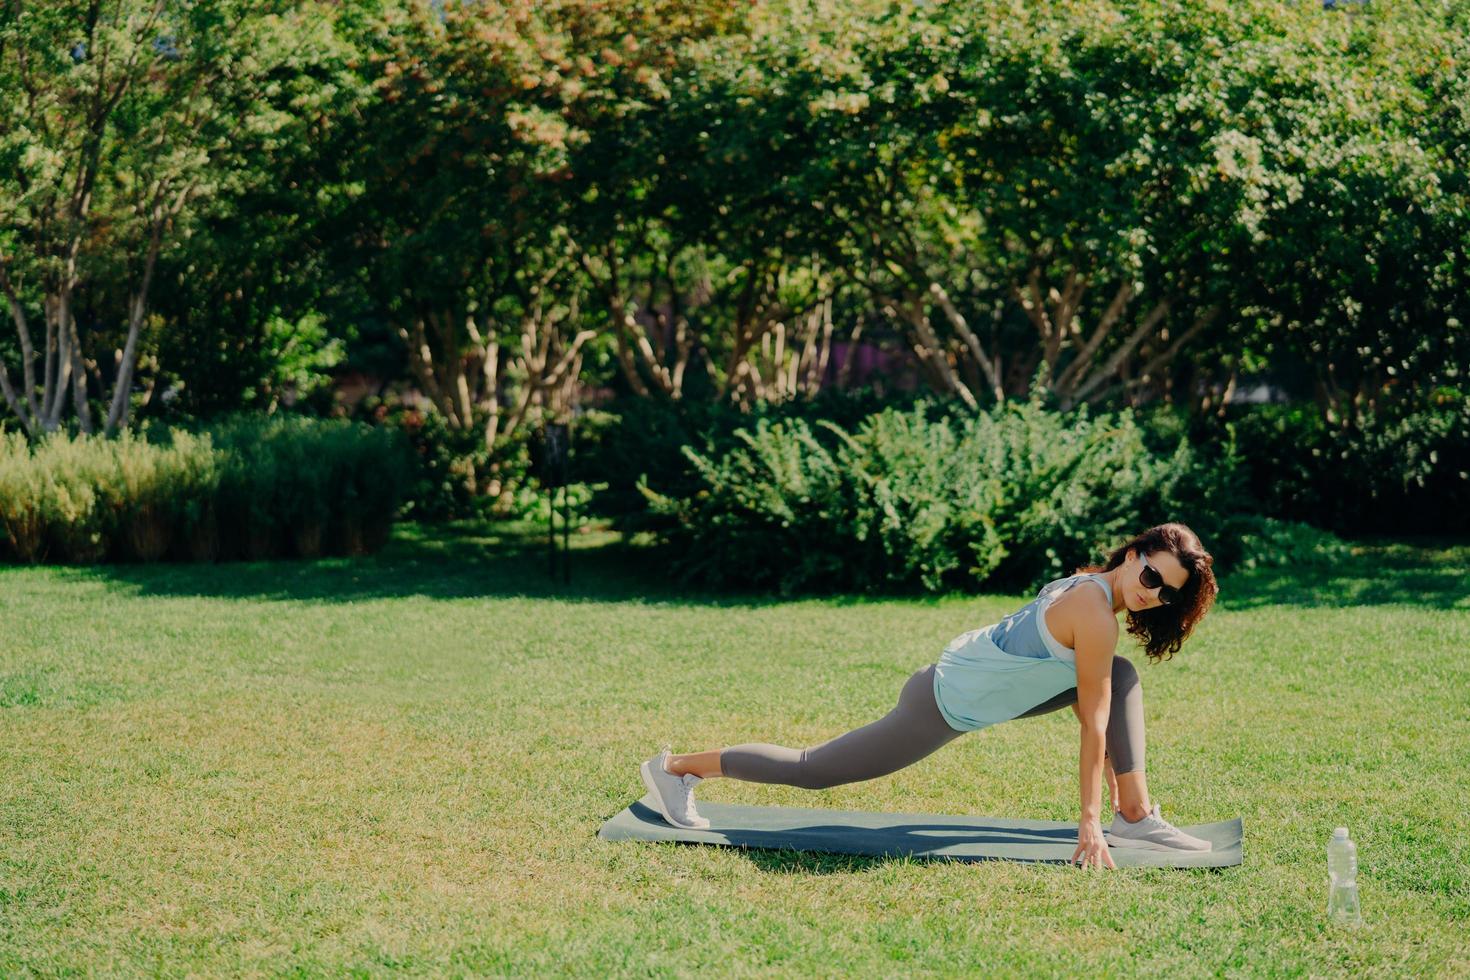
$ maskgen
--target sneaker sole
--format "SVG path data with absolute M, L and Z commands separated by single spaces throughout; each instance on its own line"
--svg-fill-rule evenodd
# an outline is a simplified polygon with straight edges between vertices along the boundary
M 1212 846 L 1201 849 L 1177 847 L 1171 847 L 1151 841 L 1143 841 L 1113 836 L 1111 833 L 1104 833 L 1105 842 L 1110 846 L 1121 849 L 1132 849 L 1147 850 L 1159 852 L 1188 853 L 1207 853 L 1212 850 Z
M 701 825 L 694 825 L 681 823 L 673 819 L 667 811 L 661 795 L 653 780 L 649 762 L 646 761 L 640 765 L 640 774 L 642 781 L 652 797 L 655 807 L 664 820 L 672 826 L 679 829 L 696 830 L 706 829 L 709 825 L 707 821 Z

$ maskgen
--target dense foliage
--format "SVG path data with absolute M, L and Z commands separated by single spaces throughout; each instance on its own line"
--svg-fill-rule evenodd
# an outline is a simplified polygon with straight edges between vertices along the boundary
M 939 399 L 923 412 L 965 446 L 972 415 L 1034 400 L 1063 411 L 1185 413 L 1188 423 L 1143 424 L 1139 445 L 1172 459 L 1153 433 L 1187 434 L 1214 457 L 1243 388 L 1264 381 L 1293 407 L 1242 416 L 1236 431 L 1246 488 L 1264 515 L 1348 530 L 1464 528 L 1466 367 L 1470 361 L 1470 2 L 1352 5 L 1351 12 L 1280 1 L 1072 0 L 1046 4 L 808 0 L 725 5 L 699 0 L 552 0 L 166 4 L 16 0 L 0 5 L 0 385 L 6 417 L 30 435 L 203 420 L 238 410 L 353 413 L 406 431 L 422 464 L 409 511 L 424 518 L 516 510 L 527 486 L 528 448 L 542 424 L 575 416 L 588 389 L 642 401 L 619 415 L 651 427 L 596 439 L 583 476 L 628 526 L 669 527 L 674 510 L 647 513 L 632 492 L 644 471 L 659 494 L 680 499 L 707 479 L 678 450 L 688 444 L 718 467 L 741 427 L 785 446 L 821 446 L 848 481 L 891 465 L 911 498 L 860 503 L 926 520 L 984 510 L 1010 522 L 1007 560 L 1038 568 L 1091 532 L 1036 532 L 1002 504 L 923 494 L 920 457 L 946 443 L 940 430 L 858 424 L 911 382 Z M 901 578 L 929 583 L 989 573 L 918 527 Z M 1143 473 L 1094 447 L 1078 458 L 1126 482 Z M 861 411 L 841 415 L 844 390 L 886 389 Z M 881 519 L 854 514 L 868 542 L 886 541 Z M 1039 462 L 1016 461 L 1015 487 L 1029 486 Z M 825 418 L 868 448 L 860 452 L 817 421 Z M 1095 421 L 1054 421 L 1057 432 L 1090 431 Z
M 453 427 L 482 432 L 488 449 L 545 415 L 567 414 L 578 383 L 609 383 L 636 394 L 755 403 L 805 397 L 839 380 L 850 344 L 875 341 L 904 352 L 932 389 L 970 405 L 1027 396 L 1037 384 L 1061 404 L 1214 403 L 1231 380 L 1269 373 L 1341 425 L 1440 385 L 1462 390 L 1466 354 L 1468 14 L 1464 0 L 1435 5 L 1365 5 L 1350 14 L 1267 0 L 1211 5 L 1083 0 L 1041 5 L 805 1 L 727 6 L 682 0 L 472 4 L 407 0 L 188 7 L 113 0 L 98 5 L 9 3 L 0 12 L 0 279 L 13 328 L 0 350 L 7 407 L 33 432 L 92 421 L 91 403 L 111 389 L 106 422 L 183 407 L 205 412 L 290 399 L 347 360 L 417 389 Z M 499 488 L 494 459 L 477 479 L 489 493 Z
M 1293 406 L 1257 406 L 1248 411 L 1233 411 L 1223 419 L 1211 417 L 1197 420 L 1191 435 L 1197 440 L 1213 440 L 1229 425 L 1241 447 L 1247 485 L 1258 510 L 1278 518 L 1308 522 L 1340 532 L 1433 535 L 1470 535 L 1470 398 L 1410 412 L 1382 412 L 1366 416 L 1357 427 L 1331 427 L 1316 412 Z
M 1458 400 L 1395 416 L 1385 412 L 1365 417 L 1359 428 L 1329 426 L 1316 411 L 1297 405 L 1235 405 L 1222 415 L 1198 415 L 1161 405 L 1134 411 L 1148 450 L 1167 455 L 1183 440 L 1212 460 L 1231 450 L 1239 476 L 1229 507 L 1280 520 L 1307 522 L 1338 533 L 1465 534 L 1470 525 L 1470 400 Z M 590 413 L 578 428 L 577 478 L 597 487 L 593 509 L 624 531 L 658 531 L 670 526 L 668 510 L 650 509 L 640 484 L 662 497 L 687 498 L 704 484 L 686 449 L 716 460 L 745 445 L 736 433 L 765 421 L 800 420 L 814 427 L 820 439 L 825 422 L 849 431 L 883 407 L 910 407 L 913 398 L 882 397 L 863 389 L 855 392 L 827 391 L 816 399 L 760 406 L 748 413 L 717 405 L 628 399 L 608 411 Z M 928 419 L 959 421 L 971 413 L 958 403 L 920 400 Z M 1220 488 L 1205 484 L 1189 507 L 1219 506 L 1207 496 Z M 1048 424 L 1059 429 L 1070 425 L 1067 413 L 1058 413 Z
M 181 429 L 159 434 L 158 442 L 125 434 L 118 439 L 56 435 L 32 444 L 18 433 L 0 434 L 0 559 L 22 562 L 92 563 L 102 561 L 201 560 L 361 554 L 381 547 L 397 511 L 411 470 L 403 445 L 392 431 L 342 422 L 241 417 L 192 433 Z
M 643 485 L 654 513 L 669 519 L 657 530 L 681 573 L 712 584 L 778 588 L 782 591 L 862 591 L 1031 586 L 1064 574 L 1148 525 L 1186 519 L 1227 568 L 1250 554 L 1251 564 L 1302 559 L 1305 551 L 1329 560 L 1336 547 L 1330 535 L 1255 516 L 1238 452 L 1231 443 L 1200 450 L 1182 436 L 1170 446 L 1147 434 L 1131 410 L 1093 416 L 1084 409 L 1069 417 L 1031 404 L 1012 404 L 981 412 L 932 417 L 923 404 L 906 411 L 885 408 L 849 430 L 830 422 L 764 421 L 735 433 L 736 447 L 714 457 L 685 446 L 696 484 L 674 497 Z M 1292 544 L 1305 537 L 1315 548 Z

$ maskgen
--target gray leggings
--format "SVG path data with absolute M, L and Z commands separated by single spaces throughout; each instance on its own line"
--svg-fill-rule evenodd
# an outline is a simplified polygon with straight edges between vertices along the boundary
M 885 776 L 916 762 L 964 733 L 951 728 L 938 710 L 933 693 L 933 664 L 914 672 L 901 690 L 896 707 L 881 719 L 816 746 L 799 750 L 759 742 L 723 748 L 719 758 L 723 775 L 747 781 L 788 785 L 809 789 L 818 789 Z M 1112 670 L 1112 699 L 1106 735 L 1107 753 L 1117 774 L 1144 768 L 1144 733 L 1141 684 L 1135 667 L 1125 658 L 1114 656 Z M 1021 714 L 1022 718 L 1048 713 L 1074 704 L 1079 696 L 1073 687 Z

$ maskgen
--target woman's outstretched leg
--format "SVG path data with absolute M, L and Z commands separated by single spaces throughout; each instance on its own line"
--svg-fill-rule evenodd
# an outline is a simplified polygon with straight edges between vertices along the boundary
M 933 696 L 933 664 L 914 673 L 902 688 L 896 707 L 883 718 L 814 747 L 801 750 L 763 743 L 749 743 L 706 752 L 669 756 L 667 770 L 676 775 L 690 774 L 702 778 L 724 776 L 749 781 L 819 789 L 883 776 L 910 765 L 964 733 L 950 727 L 939 712 Z
M 702 779 L 723 776 L 720 761 L 721 750 L 716 750 L 676 755 L 670 754 L 666 770 L 675 775 L 691 774 Z

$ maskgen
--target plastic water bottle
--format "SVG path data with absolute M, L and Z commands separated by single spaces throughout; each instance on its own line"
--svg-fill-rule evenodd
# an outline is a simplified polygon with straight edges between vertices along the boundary
M 1362 923 L 1356 879 L 1357 867 L 1356 845 L 1349 839 L 1347 827 L 1337 827 L 1327 846 L 1329 877 L 1328 918 L 1332 924 L 1355 926 Z

